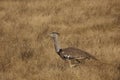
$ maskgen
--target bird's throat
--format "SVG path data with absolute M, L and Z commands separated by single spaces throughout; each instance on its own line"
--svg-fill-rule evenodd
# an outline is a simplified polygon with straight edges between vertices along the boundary
M 54 37 L 56 38 L 53 38 L 54 42 L 55 50 L 57 53 L 59 52 L 61 48 L 58 40 L 58 37 Z

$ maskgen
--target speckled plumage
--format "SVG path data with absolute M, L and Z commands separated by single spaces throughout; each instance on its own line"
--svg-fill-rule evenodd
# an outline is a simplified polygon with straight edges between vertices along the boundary
M 85 59 L 91 59 L 89 58 L 97 60 L 94 56 L 90 55 L 89 53 L 77 48 L 72 47 L 68 47 L 68 48 L 61 49 L 59 53 L 58 51 L 58 53 L 62 59 L 82 59 L 80 60 Z M 67 57 L 68 55 L 69 57 L 70 58 Z
M 90 54 L 89 53 L 77 48 L 71 47 L 66 48 L 62 49 L 60 46 L 58 39 L 58 37 L 59 33 L 55 32 L 53 32 L 49 35 L 52 37 L 54 44 L 56 52 L 56 54 L 57 52 L 59 56 L 64 60 L 68 60 L 70 64 L 70 66 L 72 66 L 74 65 L 71 65 L 71 61 L 74 60 L 75 60 L 80 63 L 82 61 L 80 60 L 91 59 L 97 60 L 95 57 Z

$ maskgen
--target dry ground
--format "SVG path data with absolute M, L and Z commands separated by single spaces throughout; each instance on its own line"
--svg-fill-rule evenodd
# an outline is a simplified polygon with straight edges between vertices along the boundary
M 120 0 L 0 0 L 0 80 L 120 80 Z M 101 62 L 91 61 L 86 61 L 86 63 L 74 68 L 69 68 L 68 64 L 61 59 L 59 57 L 55 52 L 54 47 L 50 38 L 48 34 L 53 31 L 59 32 L 61 34 L 60 39 L 61 44 L 63 48 L 70 46 L 76 47 L 84 50 L 90 53 L 96 57 Z

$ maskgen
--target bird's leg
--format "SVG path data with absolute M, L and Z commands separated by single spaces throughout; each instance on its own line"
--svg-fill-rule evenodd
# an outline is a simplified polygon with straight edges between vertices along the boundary
M 77 59 L 75 60 L 79 63 L 81 63 L 81 61 Z
M 68 60 L 69 65 L 71 68 L 71 62 L 72 61 Z
M 85 60 L 88 58 L 86 57 L 84 58 L 76 58 L 75 60 L 79 63 L 85 63 Z
M 72 64 L 71 60 L 68 60 L 69 64 L 69 65 L 71 68 L 75 66 L 76 65 Z
M 85 59 L 76 59 L 76 60 L 78 63 L 79 65 L 80 63 L 83 64 L 85 63 Z

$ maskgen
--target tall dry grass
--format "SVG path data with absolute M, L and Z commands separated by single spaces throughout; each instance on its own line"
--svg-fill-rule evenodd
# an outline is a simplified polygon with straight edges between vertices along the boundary
M 120 80 L 120 0 L 0 0 L 0 80 Z M 74 68 L 69 68 L 68 64 L 65 62 L 55 53 L 53 44 L 48 35 L 49 33 L 55 31 L 61 34 L 60 38 L 61 46 L 64 48 L 70 46 L 76 47 L 84 50 L 89 52 L 97 58 L 101 62 L 91 61 L 86 61 L 86 63 Z

